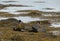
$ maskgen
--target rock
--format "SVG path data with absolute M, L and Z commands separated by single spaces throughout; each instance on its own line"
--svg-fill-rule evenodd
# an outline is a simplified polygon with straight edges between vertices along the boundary
M 13 28 L 14 31 L 21 31 L 21 29 L 19 28 Z
M 38 32 L 36 28 L 32 27 L 32 30 L 28 31 L 31 32 Z
M 60 31 L 51 31 L 49 32 L 53 34 L 51 35 L 58 36 L 60 35 Z
M 24 29 L 26 30 L 24 31 L 28 31 L 32 30 L 32 27 L 29 25 L 25 25 Z
M 21 21 L 14 18 L 8 18 L 10 19 L 1 20 L 0 23 L 0 27 L 18 27 L 18 25 L 20 22 Z
M 36 31 L 41 32 L 46 32 L 46 28 L 40 28 Z
M 38 22 L 32 26 L 34 28 L 38 30 L 40 27 L 40 23 Z
M 6 21 L 9 21 L 9 22 L 20 22 L 17 19 L 14 18 L 9 18 Z M 5 21 L 5 20 L 4 20 Z
M 36 21 L 36 23 L 31 26 L 34 28 L 39 32 L 46 32 L 46 27 L 50 25 L 51 24 L 47 21 Z M 47 22 L 47 23 L 46 24 L 46 22 Z

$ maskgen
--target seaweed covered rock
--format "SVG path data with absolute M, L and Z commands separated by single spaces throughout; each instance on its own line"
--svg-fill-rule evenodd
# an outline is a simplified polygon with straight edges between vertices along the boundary
M 17 27 L 19 22 L 20 21 L 14 18 L 8 18 L 10 19 L 1 20 L 0 23 L 0 27 Z
M 32 12 L 31 10 L 29 14 L 28 12 L 28 15 L 33 16 L 37 17 L 35 16 L 41 16 L 41 12 L 42 14 L 41 10 L 40 12 L 37 10 L 32 10 Z

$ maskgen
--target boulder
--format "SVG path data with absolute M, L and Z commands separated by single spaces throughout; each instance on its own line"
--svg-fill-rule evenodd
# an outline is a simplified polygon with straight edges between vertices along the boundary
M 20 22 L 21 21 L 14 18 L 8 18 L 10 19 L 1 20 L 0 22 L 0 26 L 3 27 L 18 27 L 18 25 Z

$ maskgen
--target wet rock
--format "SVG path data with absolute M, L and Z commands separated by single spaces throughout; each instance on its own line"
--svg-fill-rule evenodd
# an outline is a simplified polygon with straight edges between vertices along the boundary
M 0 12 L 0 17 L 15 17 L 17 15 L 13 14 L 12 14 L 8 12 Z M 1 5 L 0 7 L 1 9 Z M 2 8 L 3 8 L 3 7 L 2 6 Z
M 5 7 L 5 5 L 4 7 L 1 3 L 0 5 L 0 9 L 4 9 Z
M 24 12 L 28 14 L 19 14 L 22 16 L 29 16 L 36 17 L 41 16 L 42 11 L 36 10 L 22 10 L 18 11 L 15 12 Z
M 1 20 L 0 23 L 0 27 L 18 27 L 18 23 L 20 23 L 19 20 L 12 18 L 8 18 L 10 19 Z
M 8 18 L 6 21 L 10 21 L 10 22 L 18 22 L 18 20 L 14 18 Z M 5 20 L 4 20 L 5 21 Z

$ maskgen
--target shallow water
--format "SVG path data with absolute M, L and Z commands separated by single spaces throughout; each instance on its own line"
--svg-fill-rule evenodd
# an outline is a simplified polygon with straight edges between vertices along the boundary
M 25 23 L 27 23 L 33 21 L 39 21 L 41 19 L 37 18 L 33 18 L 28 16 L 23 17 L 22 16 L 18 17 L 13 17 L 16 18 L 18 20 L 20 20 Z
M 60 11 L 60 0 L 30 0 L 31 1 L 27 0 L 0 0 L 0 4 L 8 5 L 8 4 L 21 5 L 29 5 L 34 7 L 9 7 L 2 9 L 3 11 L 8 12 L 6 11 L 10 12 L 13 12 L 19 10 L 35 10 L 48 11 L 57 11 L 55 12 Z M 44 9 L 42 8 L 54 8 L 54 10 L 50 10 Z M 10 1 L 11 2 L 6 2 L 6 1 Z M 37 1 L 37 3 L 35 2 Z M 5 2 L 4 3 L 4 1 L 5 1 Z M 14 1 L 16 2 L 13 2 Z M 41 3 L 41 1 L 42 1 L 42 2 Z M 43 3 L 43 1 L 44 1 L 44 2 Z M 0 11 L 1 11 L 1 10 L 0 9 Z
M 20 16 L 18 17 L 1 17 L 0 20 L 2 20 L 10 18 L 14 18 L 18 20 L 20 20 L 25 23 L 27 23 L 33 21 L 39 21 L 48 20 L 46 19 L 34 18 L 27 16 L 23 17 L 25 16 Z
M 60 22 L 55 22 L 53 23 L 52 23 L 50 27 L 60 28 Z
M 60 0 L 0 0 L 0 4 L 3 5 L 10 5 L 8 4 L 17 5 L 22 5 L 33 6 L 31 7 L 19 7 L 21 6 L 17 7 L 16 6 L 14 7 L 15 6 L 7 7 L 6 7 L 0 10 L 0 12 L 8 12 L 12 14 L 23 14 L 24 13 L 25 15 L 25 12 L 17 12 L 15 11 L 22 10 L 36 10 L 48 12 L 60 12 Z M 26 23 L 27 22 L 40 20 L 44 20 L 45 19 L 34 18 L 28 17 L 24 17 L 20 16 L 22 17 L 13 17 L 19 20 L 21 20 Z M 52 23 L 52 26 L 56 27 L 60 27 L 60 23 L 58 24 Z M 42 8 L 54 8 L 52 10 L 44 9 Z M 0 20 L 3 19 L 8 19 L 6 18 L 0 18 Z M 51 15 L 43 15 L 46 16 L 53 16 Z M 4 3 L 4 1 L 5 1 L 5 2 Z M 27 12 L 26 11 L 26 13 L 27 13 Z
M 47 17 L 51 16 L 49 17 L 56 16 L 54 17 L 59 16 L 60 16 L 60 15 L 53 14 L 55 15 L 51 14 L 42 14 L 42 16 L 47 16 Z

